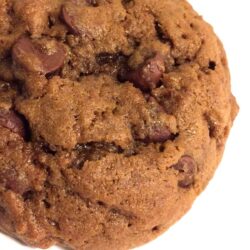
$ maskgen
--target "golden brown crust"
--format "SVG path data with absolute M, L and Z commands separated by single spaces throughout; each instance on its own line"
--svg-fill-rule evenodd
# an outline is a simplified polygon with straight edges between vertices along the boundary
M 34 1 L 2 0 L 0 6 L 0 66 L 0 230 L 32 246 L 44 248 L 57 244 L 77 250 L 128 249 L 147 242 L 166 230 L 188 210 L 197 196 L 207 185 L 221 159 L 227 137 L 238 110 L 237 103 L 231 93 L 229 72 L 223 47 L 210 26 L 183 0 L 108 0 L 84 1 L 76 0 Z

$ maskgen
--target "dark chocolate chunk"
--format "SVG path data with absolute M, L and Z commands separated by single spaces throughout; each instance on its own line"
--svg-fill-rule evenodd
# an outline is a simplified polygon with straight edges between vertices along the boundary
M 178 183 L 178 185 L 182 188 L 187 188 L 191 186 L 194 182 L 194 177 L 197 169 L 197 165 L 193 158 L 189 156 L 185 155 L 186 156 L 182 156 L 178 163 L 172 166 L 175 170 L 179 171 L 183 177 Z
M 26 135 L 24 123 L 20 116 L 13 111 L 9 111 L 1 109 L 0 110 L 0 126 L 4 127 L 15 133 L 19 134 L 21 137 L 25 137 Z
M 119 77 L 121 81 L 126 81 L 126 80 L 131 82 L 137 87 L 144 91 L 151 90 L 155 88 L 159 85 L 160 80 L 165 70 L 165 67 L 163 57 L 158 53 L 153 57 L 152 57 L 147 60 L 135 70 L 131 70 L 125 69 L 121 70 L 120 75 Z
M 80 32 L 78 28 L 76 27 L 74 19 L 68 12 L 65 6 L 62 6 L 61 14 L 61 18 L 67 26 L 71 34 L 72 33 L 74 35 L 80 35 Z
M 53 53 L 49 54 L 45 52 L 40 48 L 34 44 L 34 43 L 30 38 L 26 37 L 22 37 L 17 41 L 13 47 L 12 52 L 12 58 L 15 64 L 22 66 L 26 70 L 32 72 L 38 72 L 46 75 L 55 72 L 63 66 L 65 58 L 65 50 L 61 44 L 57 43 L 56 48 L 53 48 Z
M 5 184 L 5 188 L 14 191 L 14 192 L 22 195 L 29 190 L 30 187 L 29 186 L 25 179 L 21 178 L 18 174 L 14 168 L 9 168 L 11 169 L 7 169 L 0 172 L 0 182 Z

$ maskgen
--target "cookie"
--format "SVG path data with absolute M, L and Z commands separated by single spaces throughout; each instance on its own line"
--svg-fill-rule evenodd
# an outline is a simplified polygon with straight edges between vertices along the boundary
M 231 92 L 229 71 L 223 46 L 210 27 L 192 8 L 186 1 L 130 0 L 0 0 L 0 220 L 0 230 L 30 246 L 44 248 L 57 245 L 74 250 L 113 250 L 130 249 L 153 239 L 165 231 L 188 211 L 195 199 L 211 179 L 222 156 L 226 140 L 239 108 Z

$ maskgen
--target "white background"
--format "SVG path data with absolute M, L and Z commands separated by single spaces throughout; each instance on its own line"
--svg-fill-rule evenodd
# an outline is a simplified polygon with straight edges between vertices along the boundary
M 232 78 L 232 89 L 237 99 L 241 109 L 230 135 L 223 160 L 214 178 L 211 182 L 208 187 L 196 201 L 189 213 L 162 236 L 156 240 L 138 249 L 139 250 L 208 250 L 216 249 L 229 250 L 250 250 L 250 24 L 250 2 L 246 0 L 190 0 L 196 10 L 209 22 L 214 26 L 216 32 L 224 43 L 228 56 Z M 24 246 L 0 234 L 0 250 L 29 250 L 30 248 Z M 49 250 L 57 250 L 60 248 L 54 247 Z

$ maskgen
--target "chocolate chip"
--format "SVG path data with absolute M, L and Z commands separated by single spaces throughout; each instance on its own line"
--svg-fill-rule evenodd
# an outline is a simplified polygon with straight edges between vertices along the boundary
M 125 81 L 127 80 L 133 83 L 137 87 L 144 91 L 145 91 L 156 88 L 159 84 L 159 82 L 165 70 L 165 67 L 163 58 L 158 52 L 154 57 L 150 58 L 144 63 L 141 65 L 135 70 L 129 70 L 123 69 L 120 73 L 120 77 L 119 77 L 121 81 Z
M 51 204 L 46 200 L 43 200 L 44 205 L 46 209 L 50 209 L 51 208 Z
M 130 70 L 127 66 L 126 64 L 124 67 L 120 68 L 120 69 L 117 76 L 119 81 L 122 82 L 122 83 L 127 81 L 128 79 L 128 75 L 130 74 Z
M 109 153 L 115 153 L 120 154 L 124 152 L 124 151 L 121 147 L 114 144 L 115 143 L 101 142 L 89 142 L 91 143 L 77 145 L 76 150 L 76 157 L 71 164 L 71 166 L 77 169 L 81 169 L 84 167 L 84 163 L 89 160 L 93 161 L 98 160 L 105 156 Z
M 55 72 L 60 69 L 64 65 L 65 55 L 65 51 L 62 46 L 58 46 L 57 50 L 54 54 L 50 55 L 41 54 L 42 66 L 43 64 L 44 69 L 44 73 L 46 74 L 50 74 Z
M 159 231 L 160 227 L 161 226 L 154 226 L 151 230 L 152 232 L 156 232 Z
M 96 0 L 86 0 L 86 2 L 90 5 L 94 7 L 97 7 L 98 5 L 98 1 Z
M 35 195 L 35 191 L 31 190 L 27 190 L 29 191 L 24 192 L 22 195 L 24 201 L 32 200 L 33 199 Z
M 155 127 L 150 132 L 148 136 L 148 138 L 146 138 L 146 141 L 149 142 L 158 143 L 162 143 L 172 138 L 172 134 L 168 128 L 166 127 Z
M 162 143 L 168 140 L 173 140 L 176 136 L 177 135 L 173 134 L 167 126 L 160 122 L 154 121 L 154 123 L 153 121 L 149 127 L 149 128 L 145 134 L 146 134 L 146 136 L 142 134 L 138 135 L 136 127 L 134 130 L 134 138 L 137 140 L 147 143 Z M 159 104 L 154 97 L 149 94 L 145 93 L 144 92 L 144 97 L 146 100 L 149 106 L 151 113 L 154 117 L 159 115 L 161 114 L 165 114 L 165 112 L 164 108 L 160 105 Z M 144 138 L 141 137 L 145 136 L 144 137 Z
M 129 4 L 133 3 L 134 5 L 134 0 L 122 0 L 122 3 L 125 7 Z
M 106 204 L 102 201 L 97 201 L 97 204 L 102 207 L 106 207 Z
M 31 39 L 27 37 L 22 37 L 17 41 L 13 47 L 12 52 L 12 58 L 15 64 L 19 65 L 29 71 L 34 72 L 38 72 L 46 75 L 47 74 L 53 73 L 58 70 L 63 66 L 65 58 L 65 51 L 62 45 L 61 46 L 58 42 L 53 49 L 53 53 L 49 54 L 42 50 L 42 48 L 35 45 Z
M 185 155 L 187 156 L 182 156 L 178 163 L 172 166 L 175 170 L 179 171 L 180 173 L 183 177 L 178 183 L 179 187 L 183 188 L 187 188 L 191 186 L 194 182 L 194 177 L 197 169 L 197 165 L 193 158 L 189 156 Z
M 173 138 L 174 138 L 174 136 L 170 131 L 168 127 L 161 125 L 156 125 L 151 128 L 145 133 L 146 135 L 141 134 L 141 135 L 138 134 L 136 130 L 136 128 L 133 132 L 133 136 L 136 141 L 140 141 L 146 143 L 162 143 Z
M 74 20 L 75 19 L 71 16 L 70 15 L 67 10 L 65 6 L 62 6 L 61 13 L 61 18 L 67 26 L 71 34 L 72 33 L 74 35 L 80 35 L 80 31 L 79 30 L 76 26 Z
M 216 68 L 216 63 L 213 61 L 209 61 L 209 67 L 208 68 L 212 70 L 215 70 Z
M 14 168 L 9 168 L 11 169 L 4 170 L 0 172 L 0 182 L 4 184 L 6 188 L 11 190 L 14 191 L 14 192 L 22 195 L 29 190 L 29 186 L 27 182 L 22 178 L 20 178 L 18 174 Z
M 19 134 L 22 138 L 26 137 L 26 133 L 25 129 L 24 122 L 20 116 L 13 111 L 9 111 L 1 109 L 0 110 L 0 126 L 4 127 L 15 133 Z

